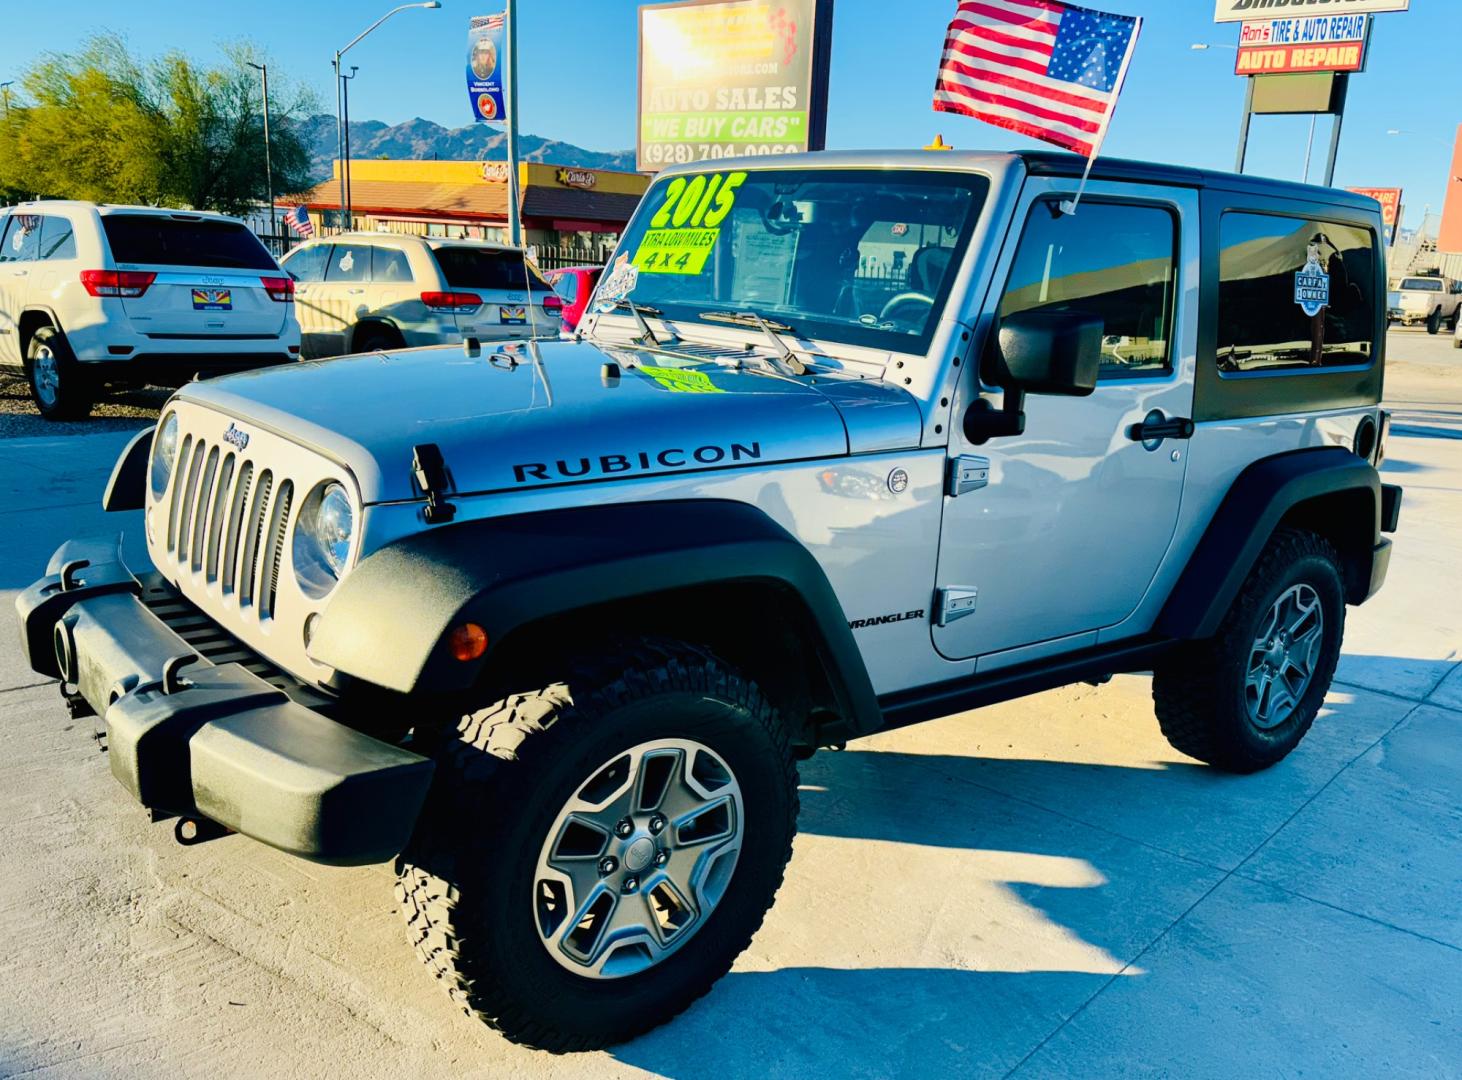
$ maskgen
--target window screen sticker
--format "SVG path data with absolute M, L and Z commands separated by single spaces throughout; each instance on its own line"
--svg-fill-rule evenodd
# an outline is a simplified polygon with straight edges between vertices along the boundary
M 1295 301 L 1309 317 L 1316 317 L 1330 303 L 1330 277 L 1321 264 L 1319 250 L 1321 238 L 1318 234 L 1308 242 L 1305 265 L 1295 273 Z
M 603 276 L 593 298 L 592 310 L 598 314 L 610 313 L 632 292 L 638 280 L 639 268 L 630 261 L 628 255 L 622 253 L 616 260 L 612 270 Z
M 673 177 L 666 185 L 664 201 L 654 213 L 632 261 L 643 272 L 700 275 L 720 236 L 720 225 L 735 206 L 736 194 L 748 174 L 736 173 Z

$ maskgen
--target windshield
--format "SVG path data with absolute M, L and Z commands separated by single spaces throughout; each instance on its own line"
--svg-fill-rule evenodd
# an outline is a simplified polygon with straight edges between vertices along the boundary
M 1442 283 L 1439 279 L 1409 278 L 1401 281 L 1401 289 L 1415 291 L 1442 291 Z
M 928 345 L 989 188 L 988 179 L 970 174 L 862 169 L 710 171 L 659 180 L 644 198 L 595 297 L 595 311 L 607 311 L 623 296 L 664 313 L 667 319 L 695 321 L 705 313 L 751 311 L 792 328 L 797 336 L 905 352 L 922 352 Z

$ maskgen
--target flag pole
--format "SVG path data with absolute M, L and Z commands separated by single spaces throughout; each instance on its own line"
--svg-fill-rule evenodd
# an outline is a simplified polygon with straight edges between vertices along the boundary
M 1059 209 L 1064 214 L 1074 216 L 1084 191 L 1096 157 L 1099 153 L 1122 89 L 1132 56 L 1135 52 L 1143 21 L 1142 16 L 1135 17 L 1132 35 L 1122 61 L 1112 93 L 1112 104 L 1104 115 L 1090 154 L 1087 158 L 1086 164 L 1075 197 L 1070 200 L 1064 200 L 1059 203 Z

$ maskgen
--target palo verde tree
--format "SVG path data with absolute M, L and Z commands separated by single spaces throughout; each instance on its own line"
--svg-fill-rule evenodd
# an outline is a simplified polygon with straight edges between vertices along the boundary
M 22 92 L 0 120 L 0 197 L 58 197 L 237 212 L 265 198 L 263 115 L 258 73 L 247 64 L 254 54 L 234 49 L 217 68 L 202 68 L 181 54 L 172 52 L 148 64 L 137 63 L 116 39 L 98 37 L 77 53 L 46 55 L 21 77 Z M 271 153 L 275 193 L 298 192 L 309 186 L 309 157 L 293 122 L 312 107 L 312 98 L 277 76 L 271 78 Z

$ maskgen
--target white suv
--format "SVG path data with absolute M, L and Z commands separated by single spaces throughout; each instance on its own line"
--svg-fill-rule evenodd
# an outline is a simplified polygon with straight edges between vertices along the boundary
M 284 257 L 283 265 L 296 284 L 296 308 L 303 334 L 304 356 L 314 358 L 411 346 L 458 343 L 470 336 L 486 342 L 558 335 L 563 302 L 519 249 L 486 242 L 389 234 L 347 233 L 306 242 Z
M 0 365 L 24 369 L 39 411 L 50 420 L 83 417 L 105 385 L 181 385 L 196 374 L 255 368 L 299 359 L 299 329 L 292 313 L 293 284 L 257 237 L 241 221 L 218 214 L 61 201 L 38 201 L 0 210 Z

